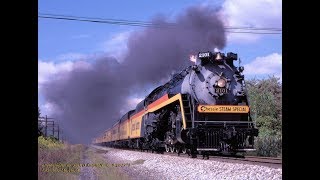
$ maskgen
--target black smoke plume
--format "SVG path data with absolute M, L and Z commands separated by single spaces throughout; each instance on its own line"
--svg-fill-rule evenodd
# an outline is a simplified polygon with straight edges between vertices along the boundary
M 43 85 L 44 95 L 47 101 L 59 107 L 60 111 L 52 116 L 58 119 L 66 137 L 71 143 L 90 143 L 91 138 L 95 137 L 111 126 L 115 121 L 121 117 L 120 110 L 126 108 L 129 96 L 135 93 L 141 94 L 146 86 L 155 85 L 175 71 L 179 71 L 191 64 L 189 57 L 190 53 L 196 53 L 200 51 L 207 51 L 216 48 L 220 49 L 224 48 L 226 41 L 225 31 L 222 22 L 217 15 L 217 11 L 210 8 L 201 6 L 203 7 L 189 7 L 184 13 L 177 17 L 173 25 L 168 25 L 168 20 L 163 17 L 157 17 L 152 22 L 160 27 L 149 27 L 142 30 L 131 33 L 127 44 L 128 50 L 123 61 L 120 64 L 116 59 L 109 57 L 99 59 L 88 69 L 80 69 L 74 68 L 71 72 L 64 74 L 63 79 L 53 80 Z

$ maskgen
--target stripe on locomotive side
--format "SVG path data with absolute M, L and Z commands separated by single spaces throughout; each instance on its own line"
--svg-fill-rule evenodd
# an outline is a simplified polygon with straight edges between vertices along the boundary
M 186 122 L 184 110 L 182 101 L 182 97 L 180 93 L 178 93 L 178 94 L 170 98 L 149 109 L 148 110 L 147 112 L 153 112 L 159 109 L 176 101 L 179 101 L 180 105 L 182 118 L 183 122 L 183 129 L 186 129 Z
M 147 109 L 151 109 L 151 108 L 155 107 L 165 101 L 169 99 L 168 94 L 163 95 L 161 98 L 160 98 L 154 102 L 147 106 Z
M 141 134 L 142 116 L 148 113 L 156 111 L 163 107 L 168 105 L 174 102 L 179 101 L 182 116 L 183 124 L 183 129 L 186 129 L 186 122 L 183 105 L 182 100 L 182 95 L 179 93 L 174 96 L 170 98 L 169 98 L 168 94 L 163 95 L 162 97 L 158 99 L 154 102 L 148 105 L 146 109 L 142 110 L 136 114 L 134 114 L 131 118 L 124 121 L 119 124 L 117 123 L 110 129 L 108 130 L 112 132 L 114 128 L 118 129 L 116 134 L 114 134 L 110 133 L 112 137 L 111 136 L 110 141 L 122 140 L 128 138 L 123 138 L 122 136 L 121 138 L 119 125 L 122 126 L 124 122 L 125 123 L 129 123 L 129 132 L 130 138 L 137 138 L 141 137 Z M 138 122 L 140 125 L 139 129 L 132 129 L 133 125 L 137 124 Z M 110 142 L 108 141 L 103 141 L 106 142 Z

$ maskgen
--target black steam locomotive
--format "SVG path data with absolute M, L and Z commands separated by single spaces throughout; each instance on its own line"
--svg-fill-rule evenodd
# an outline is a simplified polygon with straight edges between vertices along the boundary
M 223 153 L 234 154 L 238 152 L 254 151 L 254 137 L 258 135 L 258 131 L 251 119 L 248 99 L 244 80 L 243 67 L 235 67 L 233 61 L 238 59 L 236 54 L 230 52 L 226 54 L 219 52 L 200 52 L 197 57 L 193 57 L 195 61 L 195 65 L 188 67 L 182 71 L 173 75 L 170 81 L 163 85 L 156 88 L 143 100 L 137 105 L 136 109 L 130 111 L 123 116 L 113 127 L 109 129 L 101 136 L 93 140 L 94 144 L 119 147 L 147 149 L 158 151 L 162 151 L 184 153 L 189 153 L 193 158 L 198 154 L 205 156 L 212 154 Z

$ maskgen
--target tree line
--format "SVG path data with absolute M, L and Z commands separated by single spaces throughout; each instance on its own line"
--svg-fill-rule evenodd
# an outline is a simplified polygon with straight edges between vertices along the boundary
M 274 76 L 270 76 L 265 79 L 251 79 L 246 81 L 246 85 L 248 93 L 250 109 L 251 109 L 251 115 L 256 125 L 259 130 L 259 135 L 256 141 L 257 155 L 266 156 L 281 156 L 282 150 L 282 84 L 279 78 Z

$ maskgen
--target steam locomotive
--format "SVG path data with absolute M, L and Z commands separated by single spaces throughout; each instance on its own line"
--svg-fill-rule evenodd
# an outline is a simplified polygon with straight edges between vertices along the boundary
M 241 152 L 254 151 L 254 137 L 258 135 L 258 131 L 251 119 L 249 105 L 243 72 L 244 68 L 242 66 L 236 67 L 233 62 L 238 59 L 237 54 L 230 52 L 226 55 L 221 52 L 199 52 L 197 57 L 193 56 L 195 64 L 173 75 L 169 82 L 156 88 L 132 110 L 128 112 L 109 129 L 100 136 L 92 141 L 94 145 L 131 148 L 137 148 L 143 150 L 162 151 L 182 153 L 187 153 L 195 158 L 198 154 L 209 157 L 212 154 L 234 154 Z

